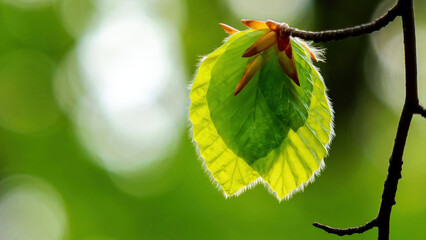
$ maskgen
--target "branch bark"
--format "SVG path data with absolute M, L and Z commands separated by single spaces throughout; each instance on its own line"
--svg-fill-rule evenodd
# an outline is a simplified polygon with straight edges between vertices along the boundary
M 386 26 L 391 22 L 398 16 L 400 15 L 400 7 L 398 2 L 395 6 L 388 10 L 386 14 L 379 18 L 371 22 L 349 28 L 332 30 L 328 30 L 316 32 L 310 31 L 300 30 L 296 28 L 293 28 L 286 24 L 283 25 L 281 31 L 286 34 L 294 37 L 298 37 L 305 40 L 311 40 L 315 42 L 325 42 L 337 40 L 341 40 L 349 37 L 353 37 L 374 32 L 379 30 Z
M 417 85 L 417 66 L 416 47 L 415 26 L 414 19 L 413 0 L 401 0 L 401 14 L 403 26 L 405 61 L 406 94 L 405 101 L 398 127 L 393 150 L 389 162 L 388 175 L 385 182 L 380 209 L 378 215 L 378 239 L 389 239 L 390 219 L 391 211 L 393 206 L 396 203 L 395 198 L 398 184 L 398 180 L 403 176 L 401 174 L 403 162 L 402 158 L 411 121 L 419 105 Z
M 341 229 L 339 228 L 335 228 L 318 223 L 317 222 L 313 223 L 314 226 L 318 228 L 322 229 L 327 232 L 331 234 L 335 234 L 341 236 L 347 235 L 351 235 L 356 233 L 360 234 L 371 229 L 375 227 L 377 227 L 377 218 L 374 218 L 373 220 L 361 226 L 357 227 Z
M 398 0 L 395 6 L 388 11 L 385 15 L 369 23 L 345 29 L 329 30 L 318 32 L 311 32 L 289 27 L 287 24 L 282 24 L 282 31 L 289 35 L 307 40 L 312 40 L 316 42 L 325 42 L 335 40 L 340 40 L 345 38 L 374 32 L 380 30 L 394 20 L 397 16 L 401 16 L 403 25 L 405 63 L 406 93 L 404 106 L 400 118 L 393 148 L 389 161 L 388 173 L 384 185 L 380 207 L 377 216 L 372 220 L 364 225 L 357 227 L 343 229 L 335 228 L 318 223 L 314 223 L 313 225 L 331 234 L 335 234 L 340 236 L 349 235 L 356 233 L 362 233 L 376 227 L 378 228 L 378 240 L 389 240 L 390 219 L 392 208 L 396 203 L 395 198 L 399 180 L 402 176 L 403 154 L 411 122 L 414 114 L 418 114 L 426 118 L 426 111 L 419 103 L 418 97 L 417 76 L 416 37 L 413 4 L 413 0 Z
M 416 113 L 420 115 L 424 118 L 426 118 L 426 109 L 424 108 L 419 104 L 418 108 Z

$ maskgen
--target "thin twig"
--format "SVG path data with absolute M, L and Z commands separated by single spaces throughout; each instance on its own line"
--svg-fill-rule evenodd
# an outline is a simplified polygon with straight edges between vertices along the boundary
M 314 226 L 318 228 L 322 229 L 327 232 L 331 234 L 335 234 L 341 236 L 347 235 L 351 235 L 357 233 L 359 234 L 369 230 L 377 226 L 377 220 L 375 217 L 373 220 L 361 226 L 357 227 L 341 229 L 339 228 L 335 228 L 318 223 L 317 222 L 313 223 Z
M 326 42 L 336 40 L 341 40 L 350 37 L 359 36 L 359 35 L 371 33 L 380 30 L 394 20 L 400 14 L 399 7 L 398 3 L 389 10 L 386 14 L 379 18 L 371 22 L 357 26 L 352 27 L 343 29 L 329 30 L 321 31 L 317 32 L 301 30 L 288 26 L 286 23 L 281 30 L 286 34 L 294 37 L 298 37 L 305 40 L 311 40 L 315 42 Z
M 420 105 L 418 105 L 418 108 L 416 112 L 415 113 L 420 115 L 424 118 L 426 118 L 426 109 Z

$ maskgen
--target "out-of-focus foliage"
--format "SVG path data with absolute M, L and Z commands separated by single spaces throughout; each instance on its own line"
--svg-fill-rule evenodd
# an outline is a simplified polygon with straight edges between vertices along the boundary
M 324 174 L 291 201 L 279 203 L 265 192 L 261 185 L 238 198 L 226 199 L 213 188 L 203 172 L 185 128 L 189 93 L 184 86 L 190 82 L 198 57 L 214 50 L 226 35 L 218 27 L 217 22 L 225 22 L 238 26 L 241 16 L 233 9 L 236 5 L 223 0 L 166 0 L 162 1 L 144 0 L 0 0 L 0 231 L 1 238 L 37 236 L 42 239 L 111 240 L 172 239 L 282 239 L 284 231 L 288 239 L 341 239 L 312 228 L 311 223 L 315 221 L 342 227 L 363 223 L 376 214 L 400 110 L 390 106 L 403 101 L 402 95 L 394 94 L 391 102 L 377 93 L 386 88 L 396 93 L 404 91 L 401 87 L 383 82 L 374 87 L 369 84 L 380 81 L 369 66 L 382 73 L 374 58 L 386 63 L 391 58 L 372 46 L 370 38 L 380 38 L 378 46 L 398 50 L 400 41 L 388 42 L 392 39 L 385 34 L 401 34 L 386 28 L 380 33 L 327 44 L 327 64 L 319 64 L 336 111 L 336 137 L 327 159 Z M 408 139 L 402 180 L 398 189 L 397 204 L 392 215 L 391 237 L 395 239 L 424 239 L 413 230 L 420 229 L 425 225 L 426 203 L 426 190 L 420 187 L 425 185 L 426 127 L 423 120 L 415 117 Z M 307 1 L 292 15 L 291 26 L 314 30 L 343 27 L 365 22 L 371 19 L 379 1 Z M 418 32 L 422 32 L 426 24 L 424 2 L 415 0 Z M 423 47 L 424 35 L 419 34 L 419 66 L 424 65 L 426 51 Z M 403 64 L 395 63 L 393 70 L 403 71 Z M 424 78 L 420 78 L 419 90 L 424 93 Z M 259 18 L 272 18 L 265 9 Z M 364 238 L 375 238 L 375 231 L 366 234 Z M 401 30 L 399 20 L 391 24 Z M 288 21 L 283 14 L 277 21 Z M 358 239 L 359 235 L 345 238 Z

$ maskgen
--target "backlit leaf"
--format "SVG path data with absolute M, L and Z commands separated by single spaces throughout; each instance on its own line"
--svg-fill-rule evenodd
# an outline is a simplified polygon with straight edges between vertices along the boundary
M 290 78 L 280 64 L 279 57 L 287 57 L 286 52 L 281 52 L 276 44 L 250 58 L 243 58 L 242 54 L 269 30 L 267 29 L 252 29 L 234 33 L 223 45 L 203 60 L 199 68 L 191 90 L 190 120 L 192 124 L 193 138 L 208 171 L 227 196 L 236 195 L 256 183 L 264 182 L 279 200 L 287 198 L 295 191 L 300 190 L 324 167 L 323 159 L 327 153 L 327 147 L 333 135 L 332 123 L 333 113 L 326 95 L 323 79 L 312 63 L 311 57 L 312 53 L 300 39 L 290 38 L 292 53 L 296 67 L 299 86 L 295 83 L 295 77 Z M 262 61 L 260 68 L 238 95 L 234 96 L 235 87 L 240 81 L 248 65 L 257 57 L 261 57 Z

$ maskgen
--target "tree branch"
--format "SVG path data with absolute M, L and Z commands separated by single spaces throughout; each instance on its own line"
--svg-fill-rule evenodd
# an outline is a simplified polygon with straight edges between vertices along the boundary
M 405 101 L 398 126 L 397 132 L 393 149 L 389 162 L 388 174 L 385 181 L 381 204 L 378 215 L 378 238 L 385 240 L 389 239 L 390 216 L 393 205 L 395 205 L 395 198 L 398 184 L 398 180 L 402 177 L 401 174 L 403 161 L 402 159 L 408 133 L 411 121 L 419 105 L 417 85 L 417 67 L 416 44 L 415 26 L 414 17 L 413 0 L 400 0 L 401 8 L 401 14 L 403 25 L 405 64 L 406 92 Z
M 402 16 L 404 41 L 405 63 L 406 93 L 405 101 L 398 125 L 397 132 L 392 152 L 389 161 L 388 173 L 384 185 L 380 207 L 376 218 L 362 226 L 358 227 L 342 229 L 330 227 L 319 223 L 313 223 L 314 226 L 332 234 L 336 234 L 342 236 L 357 233 L 362 233 L 375 227 L 378 227 L 378 240 L 389 240 L 389 235 L 390 217 L 393 205 L 396 203 L 395 198 L 399 179 L 403 176 L 401 174 L 403 162 L 402 159 L 410 125 L 414 114 L 419 114 L 426 118 L 426 111 L 419 103 L 418 97 L 417 78 L 416 42 L 415 31 L 415 27 L 413 5 L 413 0 L 398 0 L 397 4 L 392 8 L 383 16 L 372 22 L 349 28 L 316 32 L 305 31 L 290 27 L 286 24 L 281 25 L 281 31 L 288 35 L 301 38 L 305 40 L 312 40 L 316 42 L 325 42 L 335 40 L 340 40 L 349 37 L 369 33 L 380 30 L 392 21 L 398 16 Z
M 419 104 L 416 112 L 415 113 L 420 115 L 424 118 L 426 118 L 426 109 Z
M 359 36 L 359 35 L 371 33 L 380 30 L 391 22 L 398 16 L 400 16 L 399 1 L 395 6 L 390 9 L 386 14 L 379 18 L 371 22 L 357 26 L 352 27 L 343 29 L 329 30 L 321 31 L 317 32 L 301 30 L 293 28 L 286 24 L 283 25 L 281 31 L 288 35 L 306 40 L 311 40 L 315 42 L 326 42 L 336 40 L 341 40 L 350 37 Z
M 327 232 L 331 234 L 335 234 L 340 236 L 347 235 L 351 235 L 355 233 L 357 233 L 359 234 L 369 230 L 377 226 L 377 220 L 375 217 L 373 220 L 361 226 L 357 227 L 343 229 L 337 228 L 335 228 L 318 223 L 317 222 L 313 223 L 313 226 L 322 229 Z

